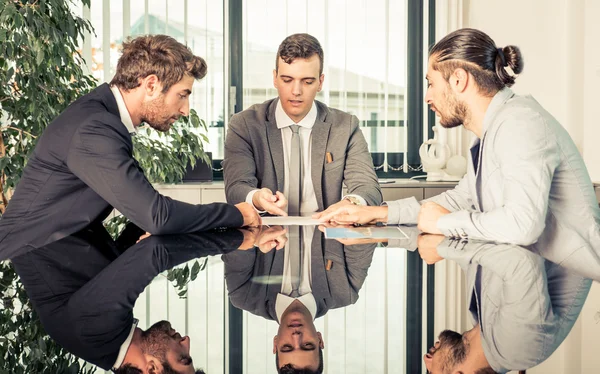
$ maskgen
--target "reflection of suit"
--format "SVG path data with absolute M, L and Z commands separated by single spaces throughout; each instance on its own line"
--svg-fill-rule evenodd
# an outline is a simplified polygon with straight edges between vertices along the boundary
M 321 232 L 317 230 L 313 236 L 311 247 L 311 283 L 312 293 L 317 304 L 317 312 L 315 318 L 324 315 L 329 310 L 354 304 L 358 298 L 358 293 L 363 284 L 374 253 L 375 244 L 344 246 L 336 241 L 329 240 L 325 241 Z M 225 277 L 228 291 L 231 302 L 234 306 L 271 320 L 277 320 L 275 306 L 278 293 L 281 291 L 284 262 L 284 250 L 272 250 L 266 254 L 261 252 L 258 248 L 246 251 L 235 251 L 222 256 L 225 266 Z M 332 265 L 328 271 L 325 267 L 328 260 L 332 260 Z
M 224 204 L 194 205 L 177 201 L 159 194 L 147 180 L 137 162 L 132 156 L 133 148 L 131 137 L 120 118 L 116 100 L 108 85 L 103 84 L 71 105 L 49 125 L 39 140 L 29 160 L 19 184 L 0 222 L 0 260 L 11 258 L 26 249 L 38 248 L 65 237 L 82 229 L 94 221 L 102 221 L 115 208 L 140 227 L 154 234 L 184 233 L 224 226 L 237 227 L 242 226 L 242 215 L 235 207 Z
M 592 281 L 582 277 L 535 254 L 524 248 L 511 245 L 476 241 L 464 242 L 446 239 L 438 248 L 438 252 L 441 256 L 458 262 L 466 273 L 468 298 L 468 304 L 474 322 L 480 322 L 484 353 L 492 368 L 498 372 L 506 372 L 510 370 L 526 370 L 541 363 L 553 353 L 567 336 L 577 319 L 587 297 Z
M 14 258 L 12 262 L 47 333 L 59 344 L 73 354 L 106 370 L 110 369 L 116 360 L 121 346 L 129 335 L 133 322 L 133 308 L 139 295 L 156 275 L 176 265 L 195 258 L 222 253 L 229 248 L 237 248 L 242 241 L 242 235 L 238 230 L 221 233 L 208 233 L 173 236 L 151 236 L 123 252 L 105 233 L 86 230 Z
M 317 101 L 318 115 L 311 133 L 311 176 L 319 211 L 341 200 L 343 183 L 347 186 L 348 194 L 355 194 L 364 198 L 368 205 L 380 205 L 382 196 L 366 141 L 358 125 L 358 119 L 354 116 L 329 107 Z M 278 99 L 272 99 L 264 103 L 255 105 L 231 118 L 225 143 L 224 176 L 227 201 L 234 204 L 245 201 L 249 192 L 258 188 L 268 188 L 274 191 L 283 191 L 285 170 L 282 135 L 276 124 L 275 115 Z M 332 154 L 333 162 L 325 163 L 326 151 Z

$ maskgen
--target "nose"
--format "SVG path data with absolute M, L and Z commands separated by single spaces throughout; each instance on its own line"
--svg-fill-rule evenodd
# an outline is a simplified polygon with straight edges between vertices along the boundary
M 189 95 L 188 98 L 186 98 L 185 102 L 181 108 L 180 109 L 180 113 L 184 116 L 188 116 L 189 114 Z
M 300 96 L 302 93 L 302 82 L 300 81 L 294 81 L 292 88 L 292 94 L 296 96 Z
M 432 95 L 430 89 L 430 87 L 428 87 L 426 91 L 426 95 L 425 95 L 424 99 L 427 104 L 431 104 L 432 102 Z

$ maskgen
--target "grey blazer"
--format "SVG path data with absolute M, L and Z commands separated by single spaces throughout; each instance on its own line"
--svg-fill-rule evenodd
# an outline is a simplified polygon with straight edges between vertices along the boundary
M 503 373 L 513 370 L 524 370 L 534 367 L 545 360 L 556 350 L 569 334 L 583 307 L 591 286 L 592 281 L 551 262 L 546 260 L 524 248 L 512 245 L 475 241 L 463 242 L 459 240 L 445 239 L 437 248 L 439 255 L 449 260 L 456 261 L 466 273 L 467 302 L 473 322 L 480 324 L 484 353 L 492 368 L 497 372 Z
M 318 116 L 311 134 L 311 175 L 319 210 L 323 210 L 342 199 L 342 183 L 346 184 L 349 194 L 356 194 L 364 198 L 369 205 L 379 205 L 383 199 L 366 141 L 358 125 L 358 119 L 354 116 L 336 109 L 329 108 L 323 103 L 316 101 Z M 233 116 L 230 121 L 225 144 L 224 170 L 225 190 L 228 203 L 234 204 L 243 202 L 251 190 L 266 187 L 274 191 L 283 191 L 284 177 L 284 160 L 281 130 L 277 128 L 275 113 L 278 98 L 252 106 L 244 111 Z M 326 152 L 331 152 L 334 161 L 330 163 L 325 162 Z
M 497 93 L 490 104 L 486 113 L 482 138 L 474 141 L 469 158 L 467 174 L 454 189 L 430 199 L 453 212 L 438 220 L 438 228 L 447 236 L 456 236 L 510 243 L 527 246 L 549 260 L 574 270 L 586 277 L 600 281 L 600 212 L 591 180 L 579 151 L 565 129 L 543 108 L 531 96 L 517 96 L 510 89 L 506 88 Z M 391 223 L 415 223 L 420 205 L 414 200 L 407 199 L 388 203 Z
M 311 246 L 311 286 L 313 295 L 317 304 L 317 317 L 323 316 L 328 310 L 343 307 L 354 304 L 358 299 L 358 294 L 366 278 L 368 269 L 371 264 L 376 244 L 365 244 L 345 246 L 335 240 L 324 240 L 322 232 L 315 230 Z M 277 296 L 281 289 L 284 261 L 284 250 L 272 250 L 267 253 L 263 253 L 257 248 L 245 251 L 232 251 L 222 256 L 225 267 L 225 278 L 231 303 L 237 307 L 267 319 L 278 321 L 275 308 Z M 328 271 L 325 266 L 328 259 L 333 263 Z

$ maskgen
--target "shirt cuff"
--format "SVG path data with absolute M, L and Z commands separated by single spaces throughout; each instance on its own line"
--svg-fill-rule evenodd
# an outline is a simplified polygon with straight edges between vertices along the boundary
M 395 201 L 387 201 L 382 203 L 382 206 L 388 205 L 388 216 L 387 225 L 416 224 L 419 211 L 421 206 L 414 196 L 409 198 L 402 199 Z
M 343 196 L 342 200 L 348 197 L 352 197 L 357 199 L 359 202 L 361 207 L 362 206 L 366 206 L 368 205 L 365 199 L 359 195 L 353 194 L 350 194 Z
M 256 192 L 261 191 L 258 189 L 256 189 L 249 192 L 246 198 L 246 203 L 250 204 L 259 214 L 266 213 L 266 211 L 262 211 L 256 208 L 253 203 L 253 197 Z
M 466 228 L 471 225 L 471 214 L 467 211 L 463 210 L 444 215 L 438 219 L 437 227 L 442 233 L 444 235 L 448 237 L 458 238 L 462 238 L 466 239 L 469 236 Z

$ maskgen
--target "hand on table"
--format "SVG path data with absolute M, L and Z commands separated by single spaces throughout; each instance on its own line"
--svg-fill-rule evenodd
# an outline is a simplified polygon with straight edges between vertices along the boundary
M 366 224 L 380 222 L 387 222 L 387 206 L 361 206 L 353 205 L 349 203 L 340 206 L 333 210 L 330 210 L 335 204 L 323 212 L 313 215 L 313 218 L 319 219 L 323 222 L 333 222 L 339 224 Z
M 424 234 L 420 234 L 417 240 L 418 252 L 422 259 L 429 265 L 431 265 L 436 263 L 443 259 L 438 253 L 437 250 L 438 245 L 444 240 L 445 236 L 441 235 Z
M 261 252 L 266 253 L 270 252 L 274 248 L 278 250 L 283 248 L 288 240 L 287 235 L 287 231 L 281 226 L 274 226 L 266 228 L 264 226 L 261 228 L 245 228 L 241 230 L 244 235 L 244 240 L 239 249 L 244 250 L 250 249 L 257 246 Z
M 252 202 L 255 208 L 261 211 L 265 211 L 273 215 L 283 216 L 287 216 L 285 209 L 288 203 L 286 198 L 282 193 L 278 191 L 274 194 L 270 189 L 266 188 L 262 188 L 255 193 L 252 198 Z
M 417 223 L 418 221 L 418 228 L 422 231 L 426 233 L 435 234 L 443 234 L 437 227 L 437 223 L 440 217 L 450 213 L 447 209 L 436 203 L 432 202 L 424 202 L 421 206 L 418 216 Z
M 245 202 L 234 205 L 239 210 L 243 217 L 243 222 L 242 227 L 249 227 L 247 226 L 256 227 L 261 226 L 262 224 L 261 218 L 254 208 L 249 204 Z

